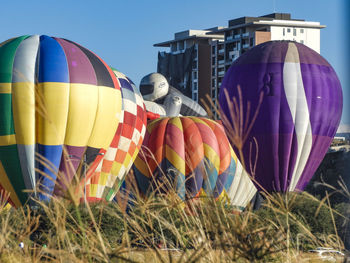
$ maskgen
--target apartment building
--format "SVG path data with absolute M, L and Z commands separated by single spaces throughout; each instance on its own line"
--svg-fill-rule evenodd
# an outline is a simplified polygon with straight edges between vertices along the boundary
M 157 71 L 165 76 L 171 85 L 178 89 L 186 95 L 198 102 L 202 99 L 207 100 L 206 94 L 210 94 L 211 88 L 211 62 L 210 58 L 212 41 L 224 41 L 224 35 L 222 32 L 218 35 L 213 32 L 223 29 L 221 26 L 204 30 L 188 30 L 174 34 L 174 39 L 164 42 L 154 44 L 155 47 L 165 47 L 170 49 L 169 53 L 164 51 L 158 53 L 158 67 Z
M 158 71 L 170 79 L 179 72 L 189 71 L 183 78 L 177 77 L 179 84 L 171 83 L 177 88 L 197 101 L 201 103 L 202 99 L 207 102 L 207 93 L 216 107 L 222 80 L 230 65 L 242 54 L 252 47 L 261 43 L 272 40 L 288 40 L 300 42 L 320 53 L 320 29 L 326 27 L 318 22 L 306 21 L 303 19 L 292 19 L 290 13 L 274 13 L 258 17 L 242 17 L 235 19 L 229 20 L 227 27 L 216 27 L 205 30 L 189 30 L 177 33 L 176 32 L 173 40 L 155 44 L 156 47 L 169 47 L 171 51 L 158 53 Z M 169 66 L 169 61 L 176 61 L 176 55 L 183 54 L 190 49 L 194 50 L 188 58 L 191 62 L 192 66 L 184 70 L 181 65 L 177 65 L 174 70 L 163 70 Z M 162 57 L 171 57 L 166 61 L 162 61 Z

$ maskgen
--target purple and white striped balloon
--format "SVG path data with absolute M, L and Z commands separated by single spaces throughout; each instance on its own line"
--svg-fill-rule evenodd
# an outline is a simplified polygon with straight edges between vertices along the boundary
M 230 67 L 223 80 L 220 95 L 220 102 L 221 110 L 232 124 L 236 121 L 232 119 L 228 104 L 235 97 L 243 107 L 243 115 L 246 119 L 248 100 L 251 104 L 250 120 L 259 106 L 259 94 L 263 92 L 263 97 L 258 114 L 242 150 L 246 170 L 252 174 L 250 161 L 257 156 L 255 179 L 260 186 L 270 192 L 275 191 L 282 192 L 298 190 L 303 190 L 315 172 L 325 155 L 337 130 L 340 121 L 342 110 L 342 91 L 340 83 L 334 70 L 326 60 L 316 52 L 302 44 L 290 41 L 271 41 L 259 45 L 249 50 L 237 59 Z M 258 141 L 258 150 L 249 147 L 254 138 Z M 239 101 L 238 85 L 243 98 Z M 228 128 L 226 132 L 233 134 L 234 130 Z M 228 95 L 228 101 L 226 97 L 226 91 Z M 238 149 L 233 145 L 236 152 Z

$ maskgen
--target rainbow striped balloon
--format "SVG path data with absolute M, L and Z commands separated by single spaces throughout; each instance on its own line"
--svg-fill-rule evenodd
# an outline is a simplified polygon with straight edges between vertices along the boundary
M 142 150 L 136 159 L 134 165 L 134 173 L 139 191 L 145 195 L 150 191 L 155 190 L 161 192 L 166 192 L 170 187 L 174 187 L 180 198 L 184 200 L 188 198 L 196 197 L 202 193 L 215 198 L 222 198 L 226 195 L 232 204 L 241 207 L 245 207 L 246 205 L 255 194 L 256 190 L 247 173 L 244 173 L 241 165 L 237 163 L 237 158 L 234 153 L 225 134 L 222 125 L 210 119 L 198 117 L 175 117 L 171 118 L 165 117 L 150 122 L 147 126 L 147 130 Z M 170 185 L 166 184 L 170 181 Z
M 32 191 L 40 200 L 49 200 L 53 191 L 59 193 L 66 189 L 75 173 L 85 152 L 87 164 L 92 164 L 109 146 L 118 127 L 121 108 L 121 94 L 118 80 L 105 62 L 92 52 L 81 46 L 68 40 L 42 35 L 16 37 L 0 44 L 0 187 L 10 193 L 10 202 L 17 207 L 25 203 L 29 195 L 23 190 Z
M 86 186 L 86 197 L 89 202 L 103 200 L 111 201 L 118 191 L 123 181 L 125 176 L 129 171 L 141 147 L 146 130 L 147 120 L 147 116 L 145 107 L 142 96 L 139 90 L 131 80 L 122 73 L 113 69 L 121 88 L 122 98 L 122 112 L 119 126 L 111 144 L 106 153 L 102 161 L 97 168 L 94 174 L 88 180 Z

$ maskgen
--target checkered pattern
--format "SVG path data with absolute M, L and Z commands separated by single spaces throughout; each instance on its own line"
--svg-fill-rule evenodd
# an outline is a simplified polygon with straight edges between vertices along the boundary
M 146 111 L 141 93 L 136 87 L 132 81 L 123 74 L 114 70 L 114 72 L 120 84 L 122 95 L 122 112 L 119 125 L 116 133 L 111 144 L 104 157 L 102 162 L 98 166 L 94 175 L 88 180 L 86 188 L 88 198 L 97 200 L 104 199 L 109 201 L 113 199 L 131 166 L 137 155 L 142 144 L 146 129 L 147 119 Z

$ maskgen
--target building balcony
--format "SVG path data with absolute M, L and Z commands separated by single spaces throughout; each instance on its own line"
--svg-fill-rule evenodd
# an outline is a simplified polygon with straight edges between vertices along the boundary
M 225 67 L 225 63 L 219 65 L 216 67 L 220 68 L 224 68 Z
M 243 32 L 242 37 L 249 37 L 250 35 L 250 33 L 248 32 L 244 33 Z
M 250 47 L 249 43 L 248 44 L 244 44 L 243 43 L 242 48 L 249 48 Z
M 230 51 L 229 54 L 229 59 L 227 60 L 230 64 L 231 63 L 239 57 L 239 51 L 237 50 L 232 50 L 234 51 Z
M 225 39 L 228 41 L 233 40 L 233 36 L 229 36 Z
M 235 35 L 234 34 L 234 39 L 238 39 L 241 38 L 241 35 L 239 34 Z
M 225 60 L 219 60 L 218 63 L 220 65 L 224 64 L 225 62 Z
M 225 71 L 219 71 L 218 74 L 218 76 L 223 76 L 225 73 Z
M 224 54 L 225 50 L 223 47 L 222 49 L 218 50 L 219 55 L 220 54 Z

